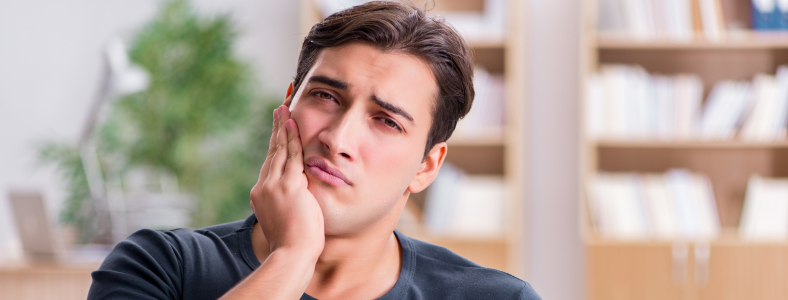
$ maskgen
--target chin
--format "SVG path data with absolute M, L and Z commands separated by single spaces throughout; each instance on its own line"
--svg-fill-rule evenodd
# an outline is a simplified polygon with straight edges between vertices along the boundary
M 354 217 L 352 209 L 345 209 L 343 203 L 332 190 L 331 187 L 318 186 L 314 188 L 312 187 L 308 188 L 313 195 L 320 206 L 323 214 L 325 235 L 332 236 L 336 236 L 345 235 L 351 233 L 360 226 L 353 226 L 353 217 Z

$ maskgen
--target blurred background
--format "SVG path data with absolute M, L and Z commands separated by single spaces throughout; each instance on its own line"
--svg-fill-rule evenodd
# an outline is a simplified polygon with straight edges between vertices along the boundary
M 447 162 L 430 188 L 412 196 L 398 225 L 401 232 L 448 248 L 480 264 L 509 272 L 531 283 L 544 299 L 787 299 L 788 256 L 788 66 L 788 4 L 773 0 L 412 0 L 455 26 L 474 50 L 476 98 L 472 112 L 461 121 L 449 143 Z M 272 109 L 279 105 L 294 74 L 300 43 L 311 26 L 328 15 L 364 0 L 234 1 L 0 1 L 0 299 L 85 298 L 91 273 L 113 245 L 139 228 L 195 228 L 242 219 L 249 215 L 248 196 L 267 148 Z

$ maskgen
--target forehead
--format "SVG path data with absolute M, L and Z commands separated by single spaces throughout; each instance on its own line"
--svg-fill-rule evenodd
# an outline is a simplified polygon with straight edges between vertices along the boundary
M 370 45 L 362 43 L 350 43 L 341 46 L 326 48 L 321 51 L 312 68 L 305 78 L 307 83 L 310 77 L 317 75 L 326 76 L 348 83 L 348 92 L 354 96 L 365 97 L 374 95 L 407 108 L 414 112 L 419 111 L 425 111 L 429 113 L 431 105 L 437 97 L 438 87 L 430 66 L 423 60 L 413 55 L 398 51 L 382 51 Z

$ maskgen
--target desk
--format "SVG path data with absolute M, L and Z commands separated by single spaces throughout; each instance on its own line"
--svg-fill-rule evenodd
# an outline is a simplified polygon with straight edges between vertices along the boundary
M 92 281 L 90 273 L 99 267 L 100 263 L 61 264 L 57 263 L 38 263 L 34 264 L 24 263 L 5 263 L 0 265 L 0 299 L 18 300 L 31 299 L 39 300 L 54 299 L 62 300 L 77 299 L 85 299 Z

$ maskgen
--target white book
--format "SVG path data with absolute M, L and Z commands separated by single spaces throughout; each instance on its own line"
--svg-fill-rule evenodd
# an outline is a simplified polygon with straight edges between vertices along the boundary
M 502 76 L 492 75 L 482 68 L 478 66 L 474 71 L 474 77 L 473 82 L 476 95 L 473 104 L 473 109 L 462 119 L 458 123 L 455 132 L 455 137 L 476 138 L 491 134 L 502 134 L 503 129 L 503 87 L 504 89 Z
M 750 83 L 746 82 L 721 81 L 715 85 L 711 92 L 702 116 L 700 129 L 701 133 L 700 137 L 704 139 L 717 140 L 732 139 L 744 116 L 749 110 L 752 100 L 752 89 Z
M 672 0 L 669 2 L 673 2 L 675 6 L 674 12 L 675 14 L 674 18 L 675 22 L 675 39 L 681 41 L 691 41 L 693 37 L 694 33 L 693 23 L 692 18 L 692 5 L 690 1 L 695 1 L 693 0 Z
M 698 224 L 698 238 L 707 239 L 712 239 L 719 235 L 720 227 L 718 212 L 711 182 L 706 175 L 693 174 L 693 187 L 695 197 L 691 198 L 696 202 L 697 212 L 696 220 Z
M 650 231 L 653 237 L 660 239 L 672 239 L 678 236 L 679 230 L 679 225 L 675 210 L 668 187 L 663 174 L 644 174 L 641 178 L 645 198 L 646 207 L 649 214 Z
M 652 16 L 654 24 L 654 28 L 657 38 L 664 39 L 670 36 L 669 17 L 665 14 L 669 9 L 670 1 L 662 0 L 653 0 L 649 2 L 652 6 Z
M 435 179 L 426 192 L 426 199 L 424 212 L 425 216 L 425 227 L 431 234 L 438 235 L 444 235 L 451 234 L 452 225 L 456 210 L 456 204 L 459 197 L 460 186 L 462 186 L 463 178 L 466 176 L 462 170 L 448 163 L 444 163 Z
M 620 3 L 624 6 L 627 23 L 631 37 L 635 39 L 645 39 L 648 37 L 646 19 L 642 16 L 644 8 L 643 7 L 643 0 L 625 0 Z
M 734 105 L 729 106 L 727 112 L 724 126 L 726 133 L 726 139 L 731 139 L 735 136 L 736 132 L 742 125 L 744 118 L 751 109 L 754 101 L 754 94 L 752 84 L 751 82 L 739 82 L 737 85 L 737 96 L 735 99 Z
M 662 114 L 661 110 L 662 90 L 660 84 L 660 79 L 665 77 L 661 76 L 652 75 L 647 77 L 647 86 L 648 90 L 647 95 L 647 100 L 645 103 L 644 119 L 643 121 L 645 137 L 650 140 L 658 139 L 660 136 L 660 126 L 659 121 Z
M 459 196 L 455 201 L 457 202 L 451 228 L 451 236 L 489 237 L 500 236 L 503 234 L 504 223 L 505 187 L 503 178 L 500 176 L 466 176 L 463 180 L 462 185 L 458 187 L 460 189 Z
M 645 239 L 649 237 L 649 219 L 645 205 L 643 192 L 637 174 L 631 173 L 626 175 L 622 178 L 625 191 L 625 196 L 619 200 L 619 212 L 621 221 L 619 230 L 620 238 L 625 239 Z
M 700 117 L 703 88 L 701 79 L 696 75 L 680 74 L 675 77 L 674 94 L 675 92 L 675 129 L 674 138 L 681 140 L 693 139 L 696 136 L 698 129 L 697 129 Z
M 673 40 L 676 40 L 679 33 L 677 16 L 678 12 L 678 2 L 675 0 L 664 0 L 657 2 L 662 5 L 662 10 L 661 14 L 663 19 L 665 32 L 664 33 L 665 38 Z
M 748 182 L 739 228 L 739 234 L 743 239 L 752 240 L 784 240 L 788 239 L 788 179 L 775 179 L 763 178 L 757 175 L 752 175 Z
M 590 206 L 595 214 L 594 218 L 597 222 L 597 227 L 601 236 L 608 238 L 628 240 L 648 238 L 648 224 L 642 199 L 637 181 L 637 177 L 633 174 L 598 174 L 591 184 L 590 191 Z
M 678 97 L 677 90 L 677 77 L 674 76 L 665 78 L 661 83 L 661 86 L 660 113 L 659 125 L 660 129 L 660 137 L 667 139 L 676 139 L 677 134 L 675 129 L 677 121 L 676 111 Z M 687 126 L 694 126 L 694 123 Z
M 588 204 L 592 217 L 595 222 L 595 228 L 601 237 L 609 238 L 614 236 L 615 218 L 611 200 L 615 194 L 615 189 L 616 182 L 611 175 L 603 174 L 599 174 L 591 180 L 589 180 L 587 188 L 588 192 Z
M 620 65 L 607 65 L 603 67 L 602 73 L 605 83 L 605 88 L 607 92 L 607 111 L 606 115 L 608 119 L 606 127 L 607 137 L 614 139 L 624 139 L 627 135 L 627 121 L 626 116 L 625 103 L 629 96 L 625 87 L 627 82 L 626 79 L 626 66 Z
M 640 2 L 639 12 L 639 16 L 642 20 L 644 27 L 644 38 L 648 39 L 652 39 L 657 36 L 657 32 L 653 1 L 663 1 L 661 0 L 633 0 Z
M 649 77 L 649 84 L 651 91 L 648 105 L 649 111 L 647 117 L 649 137 L 652 139 L 663 140 L 667 139 L 670 134 L 669 129 L 665 126 L 673 123 L 667 123 L 666 110 L 666 103 L 669 99 L 668 90 L 666 86 L 670 81 L 670 77 L 655 75 Z
M 705 139 L 709 139 L 713 138 L 715 134 L 719 135 L 718 130 L 719 120 L 727 104 L 726 102 L 731 93 L 731 82 L 727 81 L 720 81 L 715 84 L 710 92 L 705 104 L 700 122 L 699 129 L 700 138 Z
M 719 0 L 698 0 L 704 37 L 710 41 L 720 41 L 724 36 L 723 20 L 721 18 L 722 14 Z
M 623 6 L 621 5 L 619 0 L 598 0 L 597 23 L 597 27 L 600 32 L 612 35 L 626 35 L 628 32 L 627 21 L 623 11 Z
M 496 74 L 489 77 L 489 97 L 490 101 L 489 105 L 488 114 L 484 116 L 484 127 L 497 130 L 503 134 L 503 129 L 505 122 L 505 79 L 502 75 Z
M 772 75 L 758 74 L 753 78 L 754 100 L 753 107 L 747 117 L 742 127 L 740 135 L 741 139 L 747 141 L 766 141 L 771 139 L 775 134 L 770 127 L 773 121 L 769 118 L 775 117 L 772 111 L 775 109 L 776 92 L 777 87 L 775 79 Z
M 603 139 L 606 135 L 607 105 L 607 96 L 605 89 L 604 80 L 597 74 L 590 76 L 586 84 L 585 98 L 586 102 L 584 107 L 585 113 L 586 134 L 593 140 Z
M 627 132 L 626 136 L 631 139 L 644 139 L 648 136 L 647 127 L 648 115 L 654 112 L 648 110 L 648 104 L 651 93 L 649 85 L 649 75 L 643 68 L 634 66 L 629 68 L 627 77 L 628 81 L 627 87 L 630 95 L 625 103 L 626 103 Z
M 692 175 L 688 170 L 671 170 L 666 173 L 666 181 L 670 191 L 680 228 L 680 236 L 687 238 L 694 238 L 698 237 L 700 230 L 699 225 L 696 219 L 698 215 L 698 211 L 697 202 L 692 199 L 695 197 L 694 185 Z
M 774 107 L 776 107 L 771 112 L 775 115 L 770 119 L 774 122 L 770 124 L 774 133 L 773 140 L 784 140 L 786 137 L 786 126 L 788 126 L 788 66 L 784 65 L 778 67 L 775 78 L 776 82 L 776 87 Z

